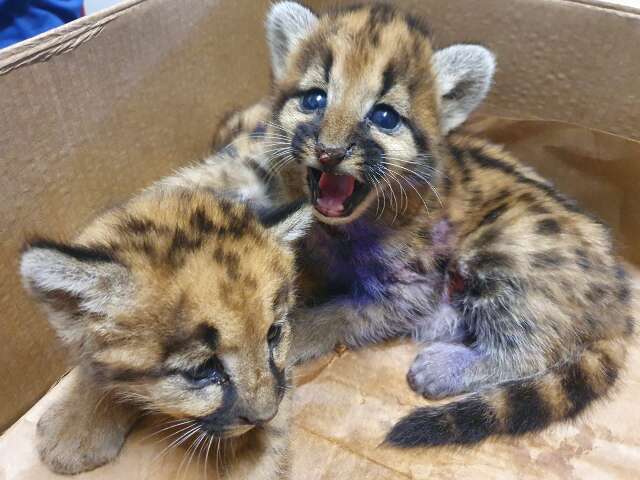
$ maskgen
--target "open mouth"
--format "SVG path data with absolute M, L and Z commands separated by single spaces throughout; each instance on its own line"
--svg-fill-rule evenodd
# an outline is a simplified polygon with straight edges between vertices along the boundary
M 352 176 L 348 175 L 339 175 L 323 172 L 317 169 L 309 167 L 307 178 L 311 194 L 311 199 L 314 206 L 321 214 L 327 217 L 348 217 L 353 211 L 364 199 L 371 189 L 368 185 L 358 181 Z

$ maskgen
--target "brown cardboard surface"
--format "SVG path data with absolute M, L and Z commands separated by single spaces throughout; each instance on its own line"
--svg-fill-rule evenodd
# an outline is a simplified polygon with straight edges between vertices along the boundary
M 24 295 L 17 274 L 17 252 L 26 233 L 37 231 L 57 235 L 73 233 L 97 211 L 119 202 L 139 188 L 171 172 L 177 166 L 199 159 L 207 150 L 215 122 L 228 108 L 245 105 L 267 92 L 269 75 L 262 22 L 269 0 L 131 0 L 108 11 L 76 21 L 0 52 L 0 270 L 1 335 L 4 340 L 0 352 L 0 431 L 9 425 L 40 397 L 66 367 L 44 318 Z M 633 8 L 611 6 L 615 2 L 554 0 L 399 0 L 395 3 L 428 16 L 440 46 L 456 41 L 481 41 L 497 51 L 499 66 L 495 88 L 483 112 L 514 117 L 561 120 L 639 139 L 640 51 L 640 19 Z M 637 244 L 640 237 L 636 193 L 638 144 L 571 127 L 534 123 L 484 125 L 489 134 L 512 145 L 568 192 L 576 195 L 617 229 L 630 259 L 640 260 Z M 355 465 L 362 459 L 334 446 L 331 454 Z M 329 440 L 308 434 L 304 441 L 323 446 Z M 319 8 L 334 1 L 311 0 L 310 4 Z M 310 453 L 304 461 L 320 461 Z
M 130 2 L 103 13 L 77 21 L 0 52 L 0 272 L 1 338 L 0 356 L 0 432 L 32 405 L 67 367 L 44 317 L 24 294 L 17 273 L 17 255 L 26 235 L 35 231 L 57 236 L 73 233 L 98 211 L 120 202 L 136 190 L 169 173 L 179 165 L 199 160 L 208 150 L 216 122 L 227 110 L 256 101 L 268 88 L 269 76 L 262 23 L 268 0 L 180 1 L 147 0 Z

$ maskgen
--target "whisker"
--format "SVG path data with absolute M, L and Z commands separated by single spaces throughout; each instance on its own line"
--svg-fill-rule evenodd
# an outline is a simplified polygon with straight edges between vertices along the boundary
M 443 207 L 443 203 L 437 191 L 433 186 L 430 181 L 423 177 L 400 165 L 394 164 L 395 163 L 391 163 L 389 164 L 399 168 L 400 168 L 409 172 L 417 176 L 423 180 L 432 191 L 436 197 L 441 207 Z
M 404 213 L 408 207 L 409 201 L 408 202 L 408 197 L 404 188 L 400 180 L 403 178 L 396 173 L 390 170 L 389 169 L 387 173 L 391 176 L 391 177 L 398 185 L 400 189 L 401 193 L 401 201 L 404 201 L 403 206 L 404 204 L 404 208 L 402 209 L 402 213 Z
M 270 182 L 273 177 L 280 171 L 289 164 L 295 160 L 292 155 L 287 155 L 282 159 L 277 162 L 268 172 L 268 174 L 265 180 L 267 183 Z
M 165 455 L 171 449 L 175 448 L 181 444 L 185 441 L 198 430 L 199 430 L 199 426 L 196 425 L 176 439 L 174 440 L 157 455 L 152 459 L 151 463 L 154 463 Z
M 386 176 L 383 176 L 382 178 L 388 186 L 391 194 L 392 206 L 395 205 L 394 209 L 395 213 L 392 223 L 393 224 L 397 218 L 398 212 L 398 202 L 390 182 L 387 180 Z
M 180 422 L 182 423 L 173 424 L 168 426 L 164 426 L 168 424 L 164 422 L 159 426 L 163 426 L 165 427 L 146 436 L 142 439 L 141 438 L 140 442 L 144 442 L 153 437 L 165 431 L 194 423 L 193 420 L 184 420 Z
M 208 460 L 211 446 L 213 442 L 214 438 L 213 436 L 209 436 L 209 441 L 207 445 L 206 450 L 204 465 L 205 473 L 205 480 L 208 480 Z

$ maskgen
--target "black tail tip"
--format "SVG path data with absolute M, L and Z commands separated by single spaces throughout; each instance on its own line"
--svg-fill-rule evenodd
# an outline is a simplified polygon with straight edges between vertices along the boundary
M 445 415 L 434 409 L 418 409 L 413 412 L 399 421 L 388 433 L 386 436 L 384 444 L 392 447 L 401 448 L 434 447 L 455 444 L 457 439 L 454 430 Z
M 384 444 L 400 448 L 430 447 L 464 445 L 473 445 L 481 442 L 498 430 L 497 420 L 490 406 L 474 395 L 464 400 L 439 407 L 427 407 L 416 409 L 393 426 L 386 436 Z

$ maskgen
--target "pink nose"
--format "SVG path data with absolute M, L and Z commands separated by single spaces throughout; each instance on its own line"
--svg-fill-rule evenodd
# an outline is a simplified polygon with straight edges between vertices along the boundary
M 322 144 L 317 144 L 315 149 L 318 162 L 322 165 L 329 168 L 335 167 L 337 165 L 344 159 L 347 153 L 347 149 L 343 147 L 328 147 Z

